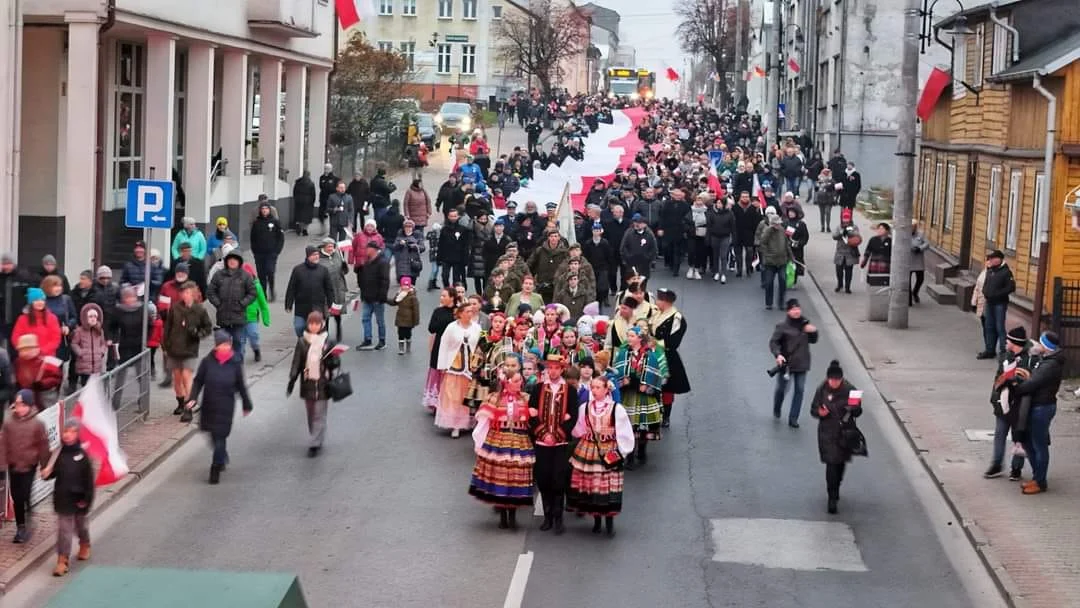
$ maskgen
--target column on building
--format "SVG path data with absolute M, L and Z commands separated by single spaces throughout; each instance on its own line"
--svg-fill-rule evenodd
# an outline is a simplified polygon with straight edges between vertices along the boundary
M 233 202 L 240 202 L 243 188 L 247 128 L 248 54 L 243 51 L 229 49 L 224 52 L 221 105 L 221 137 L 222 158 L 227 162 L 226 171 L 228 177 L 225 185 L 228 189 L 226 200 Z M 216 213 L 211 209 L 211 217 Z
M 262 191 L 272 200 L 277 199 L 277 187 L 281 165 L 280 154 L 281 130 L 281 119 L 280 94 L 282 90 L 282 60 L 272 57 L 262 57 L 259 66 L 259 83 L 260 105 L 259 128 L 259 154 L 262 160 L 263 178 Z
M 326 129 L 328 117 L 328 101 L 329 69 L 319 67 L 311 69 L 309 78 L 308 144 L 307 167 L 313 176 L 321 175 L 323 171 L 323 166 L 326 161 Z M 334 167 L 340 176 L 343 168 Z
M 192 217 L 199 223 L 210 222 L 210 204 L 211 188 L 210 161 L 212 154 L 213 102 L 215 75 L 215 47 L 205 44 L 195 44 L 189 47 L 187 55 L 187 75 L 185 121 L 185 157 L 183 183 L 185 187 L 186 203 L 185 215 Z
M 286 94 L 284 148 L 284 168 L 288 173 L 287 181 L 290 185 L 300 178 L 305 169 L 304 160 L 305 120 L 306 114 L 307 80 L 307 69 L 305 65 L 300 63 L 289 63 L 286 68 Z M 286 215 L 291 219 L 292 213 Z
M 175 117 L 176 40 L 172 35 L 153 33 L 147 36 L 147 58 L 146 81 L 144 175 L 138 177 L 161 180 L 171 180 L 176 146 L 174 129 Z M 159 249 L 165 257 L 171 245 L 169 232 L 164 230 L 153 230 L 148 246 Z
M 65 19 L 68 25 L 67 84 L 63 112 L 65 116 L 66 137 L 61 142 L 59 165 L 64 168 L 57 174 L 61 181 L 58 199 L 65 225 L 63 261 L 69 276 L 90 267 L 94 252 L 95 224 L 98 219 L 95 212 L 95 199 L 97 192 L 95 157 L 97 144 L 98 81 L 99 67 L 98 62 L 99 22 L 95 13 L 68 13 Z
M 10 174 L 8 170 L 13 159 L 14 151 L 17 147 L 15 139 L 16 125 L 21 119 L 16 98 L 16 83 L 21 80 L 22 66 L 15 48 L 17 31 L 14 27 L 0 27 L 0 69 L 5 76 L 5 86 L 0 87 L 0 251 L 14 251 L 17 244 L 19 207 L 17 196 L 19 190 L 18 177 Z M 9 76 L 14 76 L 16 82 L 8 80 Z

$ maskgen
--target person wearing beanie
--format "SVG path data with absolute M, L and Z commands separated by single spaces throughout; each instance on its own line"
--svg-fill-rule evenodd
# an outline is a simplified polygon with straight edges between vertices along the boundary
M 792 252 L 782 219 L 776 212 L 767 215 L 758 231 L 756 243 L 758 249 L 762 273 L 762 285 L 765 290 L 765 304 L 766 310 L 772 310 L 774 289 L 776 294 L 775 304 L 778 309 L 784 301 L 787 287 L 786 282 L 786 265 L 792 261 Z
M 95 490 L 94 468 L 89 457 L 80 443 L 80 426 L 78 420 L 73 418 L 66 420 L 61 435 L 61 447 L 52 454 L 48 464 L 42 469 L 41 478 L 55 480 L 53 491 L 53 504 L 57 519 L 57 539 L 56 544 L 57 562 L 52 574 L 58 578 L 68 573 L 73 537 L 77 535 L 79 542 L 77 558 L 80 562 L 90 560 L 91 550 L 88 515 L 93 505 Z
M 305 402 L 309 435 L 308 457 L 316 457 L 320 453 L 325 439 L 327 415 L 330 398 L 328 386 L 336 370 L 340 367 L 340 360 L 334 349 L 336 343 L 330 339 L 325 326 L 325 319 L 321 312 L 313 311 L 308 316 L 305 330 L 295 346 L 287 385 L 286 396 L 291 395 L 298 380 L 300 381 L 300 396 Z
M 325 315 L 334 301 L 334 289 L 332 280 L 326 267 L 319 264 L 320 252 L 316 246 L 308 245 L 305 249 L 305 260 L 292 269 L 286 291 L 284 306 L 287 313 L 293 313 L 293 324 L 296 335 L 300 337 L 306 329 L 308 314 L 317 310 Z
M 362 230 L 357 231 L 352 240 L 352 248 L 348 262 L 353 268 L 358 275 L 361 268 L 367 260 L 366 248 L 369 242 L 373 242 L 377 244 L 380 249 L 385 248 L 385 241 L 382 235 L 378 233 L 376 221 L 372 217 L 365 220 Z
M 859 267 L 866 269 L 866 281 L 868 286 L 888 286 L 891 266 L 892 240 L 891 227 L 888 223 L 882 222 L 874 226 L 875 234 L 868 242 Z
M 422 253 L 426 251 L 426 247 L 422 232 L 418 230 L 415 222 L 411 220 L 406 220 L 401 230 L 392 241 L 391 249 L 396 277 L 409 277 L 414 284 L 419 278 L 423 269 Z
M 50 457 L 50 446 L 44 422 L 36 418 L 37 411 L 33 391 L 22 388 L 16 395 L 12 408 L 12 415 L 6 420 L 0 436 L 0 469 L 7 472 L 9 493 L 14 504 L 16 529 L 13 541 L 17 544 L 29 542 L 31 535 L 31 493 L 38 467 L 46 465 Z
M 342 315 L 348 300 L 348 288 L 347 281 L 348 265 L 343 253 L 337 250 L 337 242 L 329 236 L 321 240 L 319 247 L 319 264 L 327 269 L 333 288 L 333 296 L 328 313 L 327 325 L 329 328 L 329 320 L 333 319 L 336 332 L 336 338 L 337 342 L 342 342 Z
M 229 224 L 227 218 L 223 217 L 218 217 L 215 222 L 215 229 L 207 240 L 207 245 L 208 253 L 217 258 L 225 257 L 221 253 L 221 248 L 226 242 L 230 242 L 234 245 L 238 245 L 239 241 L 236 236 L 229 228 Z
M 277 260 L 284 247 L 285 241 L 284 227 L 275 210 L 268 202 L 261 202 L 258 208 L 257 214 L 251 226 L 249 233 L 250 247 L 254 260 L 258 280 L 271 303 L 276 300 L 276 290 L 275 279 Z
M 1014 444 L 1010 461 L 1010 481 L 1017 481 L 1021 479 L 1024 458 L 1018 437 L 1017 425 L 1022 402 L 1011 388 L 1010 381 L 1020 369 L 1031 371 L 1033 359 L 1029 351 L 1029 341 L 1025 326 L 1017 326 L 1009 331 L 1006 338 L 1006 350 L 999 358 L 991 393 L 991 402 L 995 419 L 992 459 L 989 467 L 984 474 L 985 478 L 989 479 L 1001 476 L 1003 472 L 1003 461 L 1006 455 L 1007 439 L 1011 431 Z
M 205 259 L 208 251 L 206 238 L 202 231 L 198 229 L 194 218 L 190 217 L 183 217 L 181 221 L 182 225 L 182 229 L 177 233 L 173 240 L 171 247 L 172 257 L 174 260 L 181 257 L 181 250 L 185 244 L 189 247 L 193 258 L 201 261 Z
M 835 267 L 837 284 L 834 291 L 839 294 L 842 290 L 847 294 L 851 294 L 851 286 L 854 268 L 860 261 L 860 253 L 859 248 L 862 242 L 862 238 L 858 228 L 854 223 L 851 209 L 843 209 L 841 212 L 840 223 L 831 233 L 833 239 L 836 243 L 833 262 Z
M 390 286 L 390 273 L 389 262 L 381 253 L 379 246 L 374 241 L 370 241 L 364 252 L 368 257 L 358 274 L 358 282 L 362 310 L 361 321 L 364 332 L 363 342 L 356 348 L 359 350 L 384 350 L 386 345 L 385 306 L 388 299 L 388 293 Z M 378 327 L 378 344 L 373 344 L 372 317 L 374 317 Z
M 63 291 L 63 281 L 59 275 L 48 275 L 42 280 L 41 288 L 45 295 L 45 305 L 47 310 L 57 317 L 61 334 L 61 339 L 56 353 L 56 357 L 66 362 L 71 360 L 70 339 L 72 333 L 79 323 L 79 316 L 71 297 Z
M 616 272 L 616 266 L 615 253 L 611 243 L 605 237 L 605 230 L 602 222 L 596 221 L 591 225 L 591 238 L 581 243 L 581 251 L 582 257 L 591 266 L 594 280 L 597 300 L 600 305 L 605 307 L 609 305 L 609 290 L 613 281 L 612 273 Z
M 159 263 L 155 265 L 151 260 L 149 281 L 146 276 L 147 258 L 150 253 L 143 241 L 137 241 L 133 250 L 133 257 L 124 263 L 121 271 L 120 282 L 121 286 L 127 285 L 135 286 L 140 297 L 142 297 L 143 290 L 149 288 L 151 300 L 155 300 L 164 281 L 165 275 L 164 267 Z
M 788 423 L 791 428 L 799 428 L 798 420 L 804 394 L 806 376 L 811 367 L 811 354 L 810 345 L 817 342 L 818 336 L 816 327 L 803 317 L 798 299 L 792 298 L 785 303 L 786 313 L 785 319 L 776 325 L 769 343 L 769 349 L 774 358 L 779 372 L 775 373 L 776 385 L 773 401 L 773 417 L 780 420 L 788 382 L 793 381 L 792 398 L 788 416 Z
M 401 276 L 399 280 L 399 289 L 397 294 L 387 302 L 391 306 L 396 306 L 395 325 L 398 337 L 399 356 L 411 352 L 412 329 L 420 324 L 420 311 L 419 304 L 412 278 L 408 276 Z
M 229 462 L 226 441 L 231 432 L 235 411 L 237 395 L 241 400 L 244 417 L 254 410 L 244 375 L 242 360 L 233 353 L 234 335 L 229 331 L 219 328 L 214 334 L 214 348 L 199 363 L 185 407 L 190 411 L 194 410 L 196 402 L 200 402 L 199 430 L 209 433 L 213 447 L 212 462 L 208 482 L 213 485 L 219 483 L 221 473 Z
M 137 378 L 147 371 L 143 368 L 145 361 L 139 357 L 146 344 L 144 336 L 149 338 L 153 326 L 157 318 L 157 309 L 152 305 L 144 316 L 144 301 L 139 298 L 136 289 L 131 286 L 126 286 L 121 289 L 120 301 L 115 307 L 112 315 L 107 316 L 106 336 L 116 346 L 114 354 L 118 354 L 115 386 L 123 386 L 130 368 L 134 367 Z M 122 393 L 118 390 L 113 397 L 114 410 L 120 409 Z M 122 366 L 123 363 L 138 359 L 134 365 Z
M 28 288 L 36 286 L 40 283 L 32 273 L 17 265 L 15 256 L 10 253 L 0 254 L 0 330 L 4 336 L 10 336 L 13 326 L 27 304 L 26 293 Z M 14 340 L 8 342 L 9 355 L 14 356 L 14 351 L 12 347 Z
M 190 280 L 179 285 L 177 296 L 171 302 L 164 320 L 162 332 L 162 349 L 171 374 L 171 383 L 177 403 L 172 415 L 181 415 L 181 422 L 190 422 L 192 413 L 184 408 L 191 389 L 194 373 L 198 363 L 199 348 L 201 341 L 212 333 L 213 325 L 207 311 L 202 303 L 198 287 Z
M 42 355 L 49 357 L 56 356 L 63 339 L 63 332 L 61 328 L 59 318 L 48 309 L 45 292 L 40 287 L 31 287 L 26 290 L 27 307 L 17 319 L 11 332 L 11 341 L 17 344 L 21 336 L 32 334 L 36 336 Z
M 984 301 L 982 320 L 983 318 L 984 350 L 976 357 L 980 359 L 989 359 L 1005 349 L 1005 326 L 1010 297 L 1016 290 L 1014 275 L 1005 260 L 1005 254 L 999 250 L 994 250 L 987 256 L 981 291 Z
M 816 390 L 811 402 L 811 415 L 818 420 L 818 446 L 820 460 L 826 467 L 827 510 L 828 514 L 836 514 L 838 509 L 839 491 L 847 465 L 853 455 L 867 456 L 865 441 L 854 420 L 862 414 L 862 394 L 846 379 L 838 361 L 832 360 L 827 368 L 826 379 Z
M 48 276 L 57 276 L 62 282 L 64 294 L 68 294 L 72 290 L 67 277 L 59 267 L 56 257 L 51 254 L 46 254 L 41 261 L 41 266 L 37 269 L 35 274 L 39 283 Z
M 663 410 L 662 428 L 668 428 L 675 396 L 688 393 L 691 389 L 685 366 L 678 350 L 687 331 L 688 325 L 683 314 L 675 306 L 677 297 L 674 291 L 667 289 L 658 289 L 656 293 L 656 307 L 658 312 L 650 320 L 650 332 L 656 341 L 664 350 L 668 366 L 669 374 L 664 383 L 661 395 Z
M 327 198 L 325 211 L 329 225 L 327 236 L 337 242 L 345 239 L 355 213 L 355 203 L 352 197 L 347 191 L 347 187 L 344 181 L 339 179 L 332 192 Z
M 1061 385 L 1064 369 L 1064 358 L 1061 347 L 1061 338 L 1054 332 L 1046 330 L 1030 348 L 1030 353 L 1037 358 L 1029 371 L 1018 369 L 1012 390 L 1018 398 L 1030 398 L 1030 409 L 1025 412 L 1024 407 L 1020 408 L 1018 426 L 1023 425 L 1020 435 L 1024 450 L 1031 462 L 1032 480 L 1023 485 L 1022 492 L 1027 495 L 1042 493 L 1048 489 L 1047 478 L 1050 459 L 1050 425 L 1057 412 L 1057 395 Z
M 207 299 L 216 309 L 216 325 L 233 335 L 233 351 L 239 361 L 243 362 L 246 337 L 247 315 L 247 307 L 254 302 L 258 296 L 254 283 L 256 279 L 242 268 L 243 258 L 237 249 L 231 249 L 223 256 L 224 267 L 212 275 L 208 288 Z

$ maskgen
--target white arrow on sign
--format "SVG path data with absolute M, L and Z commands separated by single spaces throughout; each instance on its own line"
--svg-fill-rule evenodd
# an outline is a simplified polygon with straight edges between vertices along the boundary
M 167 219 L 163 216 L 158 215 L 154 216 L 150 216 L 152 217 L 150 219 L 156 222 L 162 222 L 166 220 Z

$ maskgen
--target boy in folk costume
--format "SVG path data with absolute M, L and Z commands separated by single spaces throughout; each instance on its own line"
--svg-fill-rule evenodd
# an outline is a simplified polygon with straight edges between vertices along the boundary
M 554 528 L 557 535 L 564 533 L 563 512 L 565 495 L 569 474 L 569 443 L 578 412 L 578 395 L 563 378 L 566 363 L 559 354 L 549 354 L 546 359 L 545 369 L 541 379 L 533 390 L 530 401 L 530 427 L 535 446 L 536 460 L 534 475 L 543 502 L 544 520 L 539 530 L 544 531 Z
M 650 321 L 650 331 L 659 346 L 663 348 L 667 360 L 669 375 L 663 386 L 661 395 L 663 411 L 662 428 L 670 427 L 670 418 L 675 395 L 688 393 L 691 389 L 685 367 L 679 354 L 678 349 L 687 331 L 687 323 L 681 312 L 675 307 L 676 295 L 672 290 L 660 289 L 657 293 L 656 301 L 657 313 Z

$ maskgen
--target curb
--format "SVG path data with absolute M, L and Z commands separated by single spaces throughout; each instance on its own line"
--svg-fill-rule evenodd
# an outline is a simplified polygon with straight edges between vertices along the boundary
M 100 491 L 98 499 L 90 515 L 91 522 L 101 513 L 122 497 L 140 481 L 160 465 L 199 431 L 197 424 L 182 424 L 176 432 L 159 447 L 130 469 L 128 476 L 111 486 Z M 11 588 L 52 554 L 55 549 L 54 542 L 44 542 L 39 544 L 0 576 L 0 598 Z M 262 367 L 253 372 L 248 384 L 249 388 L 268 375 L 282 363 L 291 358 L 291 352 L 281 356 L 272 362 L 264 362 Z M 166 422 L 172 418 L 164 418 Z
M 940 494 L 960 524 L 966 537 L 1009 608 L 1022 608 L 1027 605 L 1018 586 L 1005 569 L 1003 564 L 989 547 L 989 542 L 981 529 L 971 518 L 967 517 L 958 504 L 954 501 L 945 488 L 943 480 L 938 477 L 925 456 L 927 451 L 920 447 L 894 406 L 895 401 L 883 393 L 874 379 L 874 389 L 886 405 L 892 417 L 928 475 L 934 482 Z M 831 302 L 811 269 L 807 266 L 806 276 L 810 277 L 818 294 L 826 305 L 873 381 L 874 367 L 870 359 L 861 349 Z

